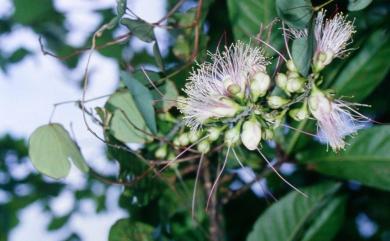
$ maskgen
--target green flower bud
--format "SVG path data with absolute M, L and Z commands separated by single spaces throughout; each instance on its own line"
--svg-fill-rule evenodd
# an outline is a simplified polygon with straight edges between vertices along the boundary
M 218 101 L 222 104 L 218 106 L 211 108 L 210 111 L 221 117 L 231 117 L 235 116 L 237 112 L 238 112 L 242 109 L 241 106 L 231 99 L 226 97 L 221 97 Z
M 238 95 L 241 91 L 241 87 L 237 84 L 232 84 L 227 87 L 227 91 L 233 96 L 234 96 Z
M 289 71 L 296 72 L 298 72 L 298 70 L 292 60 L 288 60 L 286 63 L 286 65 Z
M 180 146 L 187 146 L 190 142 L 189 137 L 187 133 L 182 133 L 178 138 Z
M 272 140 L 274 136 L 274 132 L 270 129 L 267 128 L 263 130 L 262 134 L 262 138 L 265 140 Z
M 209 127 L 207 131 L 209 136 L 208 139 L 211 141 L 216 141 L 219 137 L 222 131 L 221 128 L 213 127 Z
M 241 140 L 244 146 L 249 150 L 255 150 L 259 144 L 261 140 L 262 133 L 261 132 L 261 126 L 259 122 L 254 118 L 251 118 L 251 119 L 243 123 L 241 134 Z
M 208 140 L 204 140 L 202 141 L 197 145 L 197 149 L 199 152 L 204 154 L 210 151 L 210 142 Z
M 199 131 L 190 131 L 188 135 L 189 141 L 192 143 L 196 142 L 201 136 L 201 132 Z
M 295 78 L 299 78 L 300 76 L 298 72 L 296 72 L 288 71 L 287 74 L 287 78 L 290 79 Z
M 231 95 L 240 99 L 242 99 L 244 96 L 244 86 L 239 86 L 236 82 L 235 84 L 230 76 L 225 76 L 222 82 L 225 88 Z
M 155 157 L 158 159 L 164 159 L 167 155 L 167 145 L 163 145 L 159 147 L 155 152 Z
M 298 77 L 300 78 L 294 78 L 288 79 L 286 89 L 289 93 L 300 93 L 304 92 L 304 87 L 305 79 Z
M 267 102 L 269 106 L 273 109 L 277 109 L 282 107 L 288 103 L 289 101 L 290 100 L 277 96 L 270 96 L 269 98 L 268 96 Z
M 326 51 L 328 52 L 320 52 L 315 54 L 313 58 L 313 72 L 317 73 L 324 69 L 328 64 L 330 64 L 334 57 L 334 54 L 330 51 Z
M 283 90 L 285 90 L 287 85 L 287 77 L 286 75 L 282 73 L 278 73 L 276 76 L 275 82 L 276 80 L 276 85 Z
M 180 142 L 179 137 L 175 137 L 173 140 L 173 144 L 176 146 L 180 146 Z
M 226 131 L 225 134 L 224 140 L 226 144 L 230 145 L 228 146 L 236 144 L 240 139 L 240 130 L 241 124 L 237 124 L 236 126 Z
M 250 84 L 250 90 L 251 98 L 253 102 L 256 102 L 259 97 L 261 97 L 265 96 L 266 93 L 270 86 L 271 82 L 271 78 L 265 73 L 260 71 L 260 72 L 255 73 L 252 78 Z
M 290 117 L 297 121 L 302 121 L 308 118 L 309 117 L 309 113 L 307 109 L 307 103 L 305 102 L 301 108 L 299 108 L 291 109 L 289 112 Z

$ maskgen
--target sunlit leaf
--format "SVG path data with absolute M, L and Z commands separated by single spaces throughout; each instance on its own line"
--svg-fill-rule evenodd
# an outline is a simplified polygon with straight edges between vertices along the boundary
M 149 90 L 136 79 L 131 75 L 125 72 L 121 72 L 121 77 L 128 89 L 131 94 L 135 104 L 144 119 L 147 126 L 152 133 L 156 133 L 157 131 L 155 116 L 155 111 L 153 107 L 153 100 L 152 95 Z
M 82 171 L 87 173 L 88 167 L 86 164 L 84 159 L 75 143 L 74 143 L 66 130 L 59 124 L 53 123 L 42 126 L 36 129 L 31 136 L 29 142 L 29 155 L 35 168 L 42 173 L 53 178 L 59 179 L 67 176 L 70 170 L 70 160 Z

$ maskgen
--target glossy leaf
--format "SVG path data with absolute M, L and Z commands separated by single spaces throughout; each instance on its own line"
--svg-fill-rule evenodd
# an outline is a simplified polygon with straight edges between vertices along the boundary
M 125 72 L 121 72 L 121 77 L 127 87 L 133 98 L 134 102 L 142 116 L 147 126 L 153 133 L 157 132 L 155 116 L 155 112 L 153 106 L 153 100 L 152 95 L 149 90 L 143 85 L 135 78 L 131 75 Z
M 106 107 L 113 115 L 110 121 L 110 127 L 109 131 L 115 138 L 123 142 L 128 143 L 144 143 L 150 140 L 150 136 L 144 133 L 150 133 L 150 131 L 147 127 L 142 115 L 138 109 L 133 97 L 128 91 L 124 91 L 113 94 L 107 102 Z
M 276 0 L 276 9 L 279 16 L 282 20 L 286 22 L 290 25 L 297 28 L 303 28 L 307 27 L 310 21 L 313 14 L 313 8 L 310 0 Z
M 390 125 L 373 127 L 358 132 L 356 136 L 347 140 L 348 144 L 346 150 L 339 153 L 334 153 L 330 151 L 326 152 L 326 147 L 322 145 L 311 149 L 298 155 L 298 159 L 302 162 L 306 163 L 310 168 L 322 173 L 350 180 L 355 180 L 369 186 L 379 188 L 390 191 L 390 143 L 389 139 L 390 133 Z
M 358 11 L 363 9 L 367 7 L 372 1 L 373 0 L 349 0 L 348 6 L 348 10 L 351 11 Z
M 66 177 L 69 173 L 70 169 L 70 160 L 82 171 L 87 173 L 88 167 L 86 164 L 84 159 L 75 143 L 74 143 L 66 130 L 60 124 L 54 123 L 38 127 L 32 134 L 29 141 L 29 156 L 35 168 L 40 172 L 50 177 L 58 179 Z
M 300 38 L 294 40 L 292 46 L 292 50 L 291 52 L 295 66 L 297 67 L 299 71 L 302 75 L 307 76 L 308 73 L 310 69 L 313 51 L 312 45 L 309 42 L 308 38 Z
M 330 201 L 332 196 L 338 189 L 340 185 L 336 183 L 324 183 L 302 189 L 308 195 L 308 199 L 298 193 L 293 191 L 274 204 L 264 212 L 256 222 L 252 230 L 246 240 L 251 241 L 267 240 L 268 241 L 282 241 L 303 240 L 301 239 L 311 240 L 309 235 L 306 239 L 306 230 L 316 233 L 325 228 L 326 220 L 332 217 L 331 213 L 334 213 L 334 204 Z M 306 228 L 309 224 L 314 224 L 311 230 Z
M 148 42 L 153 42 L 155 39 L 154 31 L 154 27 L 150 24 L 140 19 L 136 19 L 122 18 L 121 20 L 121 24 L 125 25 L 133 34 L 143 41 Z
M 112 226 L 109 232 L 109 236 L 108 240 L 111 241 L 128 241 L 132 240 L 137 241 L 152 241 L 154 240 L 152 236 L 153 231 L 153 227 L 147 224 L 139 222 L 131 221 L 128 219 L 120 219 Z
M 390 61 L 388 61 L 390 54 L 390 36 L 388 32 L 384 30 L 378 30 L 372 34 L 356 55 L 348 61 L 348 63 L 342 70 L 332 87 L 336 90 L 339 96 L 353 96 L 353 101 L 360 101 L 369 95 L 384 78 L 390 69 Z

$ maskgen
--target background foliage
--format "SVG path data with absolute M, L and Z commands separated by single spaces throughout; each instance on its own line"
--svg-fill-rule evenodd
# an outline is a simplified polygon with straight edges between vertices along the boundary
M 389 34 L 390 4 L 387 0 L 368 1 L 358 0 L 334 1 L 326 5 L 329 16 L 339 11 L 349 11 L 350 18 L 354 18 L 357 29 L 353 45 L 356 49 L 345 60 L 335 61 L 327 68 L 324 79 L 325 85 L 336 90 L 339 96 L 351 96 L 352 100 L 372 105 L 360 110 L 377 121 L 350 139 L 347 149 L 339 153 L 327 152 L 325 147 L 298 132 L 290 131 L 279 136 L 277 143 L 268 143 L 264 150 L 267 155 L 274 158 L 278 167 L 286 163 L 294 166 L 294 172 L 285 174 L 291 182 L 300 187 L 309 195 L 307 199 L 293 191 L 269 170 L 260 158 L 242 149 L 239 153 L 240 158 L 266 181 L 268 189 L 279 200 L 256 196 L 235 171 L 226 173 L 219 187 L 218 194 L 208 213 L 203 209 L 208 195 L 207 185 L 201 186 L 197 196 L 196 221 L 192 219 L 190 207 L 198 159 L 183 166 L 168 169 L 162 178 L 147 172 L 150 164 L 144 161 L 153 158 L 159 143 L 149 145 L 138 152 L 131 152 L 124 143 L 149 143 L 152 139 L 144 133 L 165 134 L 176 128 L 171 117 L 179 114 L 168 100 L 157 104 L 153 101 L 159 96 L 143 73 L 144 65 L 148 75 L 161 90 L 166 99 L 175 99 L 194 64 L 193 60 L 204 61 L 207 50 L 214 50 L 221 43 L 227 45 L 236 40 L 246 40 L 257 35 L 261 27 L 270 29 L 272 21 L 279 16 L 289 23 L 299 26 L 311 20 L 313 10 L 304 6 L 320 6 L 324 1 L 227 0 L 221 1 L 204 0 L 200 2 L 187 1 L 165 20 L 151 24 L 131 15 L 122 4 L 126 1 L 118 1 L 118 10 L 107 9 L 99 11 L 104 23 L 111 23 L 101 36 L 96 39 L 96 48 L 101 54 L 113 58 L 123 70 L 118 85 L 118 91 L 109 98 L 105 106 L 97 109 L 93 119 L 104 128 L 104 138 L 107 142 L 107 158 L 120 165 L 118 176 L 105 176 L 87 168 L 82 168 L 88 181 L 83 190 L 72 190 L 76 200 L 90 199 L 97 203 L 97 212 L 105 209 L 105 194 L 94 193 L 91 187 L 96 182 L 124 185 L 119 205 L 130 214 L 128 219 L 119 220 L 111 227 L 109 241 L 130 240 L 209 240 L 216 236 L 228 240 L 322 240 L 355 240 L 390 241 L 390 194 L 390 126 L 384 123 L 390 122 L 389 97 L 390 39 Z M 0 240 L 7 240 L 7 235 L 18 223 L 17 212 L 36 201 L 42 202 L 47 212 L 51 212 L 48 201 L 66 187 L 34 173 L 21 179 L 13 176 L 10 170 L 27 164 L 27 141 L 4 136 L 0 140 L 0 188 L 9 198 L 0 204 Z M 0 34 L 6 34 L 22 24 L 40 35 L 47 55 L 56 55 L 69 70 L 75 68 L 81 56 L 89 54 L 85 50 L 91 47 L 92 35 L 85 44 L 85 49 L 75 49 L 62 43 L 67 30 L 63 15 L 54 8 L 51 0 L 44 0 L 44 4 L 36 4 L 27 0 L 13 0 L 15 11 L 8 17 L 0 20 Z M 60 143 L 52 153 L 33 150 L 34 134 L 30 140 L 30 155 L 40 155 L 44 161 L 58 151 L 70 152 L 80 167 L 86 164 L 68 135 L 61 132 L 61 138 L 55 139 L 55 125 L 47 125 L 45 132 Z M 0 65 L 3 71 L 32 53 L 22 48 L 10 54 L 3 53 L 0 47 Z M 131 59 L 124 54 L 132 38 L 138 38 L 153 45 L 153 54 L 143 51 L 134 53 Z M 224 151 L 211 155 L 205 166 L 202 181 L 206 183 L 213 179 Z M 163 28 L 168 24 L 170 37 L 167 53 L 163 57 L 154 33 L 154 28 Z M 53 218 L 47 230 L 61 229 L 78 209 L 77 201 L 74 208 L 68 215 Z M 269 39 L 274 46 L 282 47 L 280 28 L 273 27 Z M 377 228 L 367 235 L 358 224 L 363 216 Z M 122 24 L 129 32 L 119 37 L 113 33 Z M 304 123 L 296 128 L 313 131 L 312 123 Z M 240 191 L 232 191 L 229 187 L 232 182 L 241 183 Z M 52 173 L 55 168 L 47 171 L 55 177 L 63 177 L 68 172 Z M 28 185 L 29 191 L 21 195 L 17 188 Z M 168 1 L 168 11 L 178 5 L 178 1 Z M 70 232 L 68 240 L 79 240 L 78 235 Z M 60 160 L 65 166 L 70 164 L 66 155 Z M 231 161 L 228 170 L 232 170 L 238 166 Z M 297 8 L 285 8 L 290 3 Z M 263 37 L 267 37 L 267 31 L 263 32 Z

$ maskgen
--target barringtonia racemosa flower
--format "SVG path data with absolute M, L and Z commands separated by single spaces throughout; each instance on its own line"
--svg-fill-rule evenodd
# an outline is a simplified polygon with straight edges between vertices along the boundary
M 337 13 L 332 19 L 328 19 L 324 21 L 325 13 L 324 11 L 320 11 L 317 16 L 315 22 L 315 26 L 314 33 L 316 44 L 316 48 L 315 53 L 313 59 L 314 71 L 319 72 L 335 58 L 338 57 L 342 57 L 347 54 L 350 49 L 347 49 L 347 46 L 351 41 L 352 34 L 355 33 L 355 28 L 352 22 L 347 20 L 345 16 L 341 13 Z
M 362 122 L 363 119 L 368 119 L 352 108 L 353 104 L 346 103 L 340 100 L 333 100 L 328 97 L 318 89 L 314 87 L 308 101 L 309 109 L 311 113 L 317 121 L 317 135 L 320 140 L 330 145 L 333 150 L 336 151 L 344 149 L 346 143 L 344 139 L 345 136 L 353 134 L 359 129 L 363 127 Z
M 184 92 L 188 95 L 177 105 L 183 114 L 187 125 L 193 129 L 197 129 L 209 119 L 215 119 L 235 116 L 242 108 L 237 104 L 234 99 L 243 99 L 249 97 L 248 89 L 251 76 L 261 71 L 265 71 L 265 68 L 268 63 L 265 58 L 262 49 L 240 42 L 225 48 L 221 53 L 218 49 L 215 53 L 209 53 L 211 61 L 199 65 L 197 69 L 192 72 L 185 87 Z

